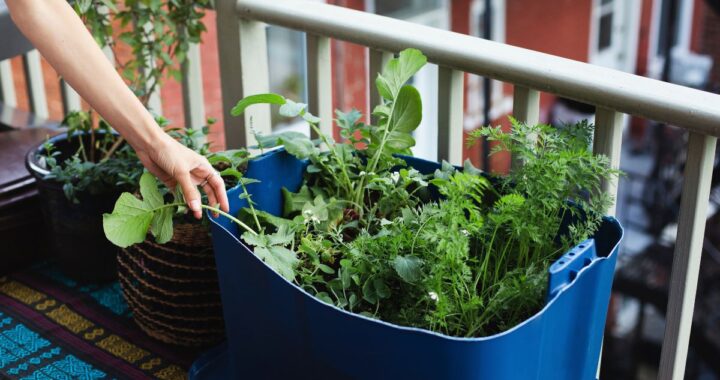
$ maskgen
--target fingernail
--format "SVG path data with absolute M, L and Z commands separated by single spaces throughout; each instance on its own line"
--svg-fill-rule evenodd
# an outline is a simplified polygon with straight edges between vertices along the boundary
M 190 209 L 194 211 L 199 211 L 200 209 L 200 201 L 196 199 L 195 200 L 191 200 L 189 204 Z

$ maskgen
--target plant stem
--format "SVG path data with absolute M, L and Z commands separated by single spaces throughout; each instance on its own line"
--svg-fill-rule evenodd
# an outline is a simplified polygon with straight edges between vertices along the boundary
M 250 208 L 255 222 L 259 232 L 263 229 L 262 228 L 258 219 L 256 211 L 253 205 L 253 203 L 250 195 L 245 185 L 241 179 L 240 181 L 239 181 L 245 195 L 247 196 L 248 204 Z
M 217 213 L 226 217 L 235 223 L 242 227 L 248 232 L 252 233 L 254 235 L 258 235 L 258 232 L 255 231 L 250 227 L 235 217 L 223 211 L 218 208 L 206 205 L 201 205 L 201 207 L 206 209 Z

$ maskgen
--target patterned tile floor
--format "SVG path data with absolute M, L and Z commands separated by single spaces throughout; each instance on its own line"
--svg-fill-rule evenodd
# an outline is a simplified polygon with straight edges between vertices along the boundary
M 81 284 L 62 275 L 51 264 L 45 263 L 26 271 L 0 278 L 0 378 L 27 379 L 184 379 L 191 363 L 201 350 L 176 347 L 161 343 L 145 335 L 132 321 L 130 312 L 117 283 L 101 284 Z

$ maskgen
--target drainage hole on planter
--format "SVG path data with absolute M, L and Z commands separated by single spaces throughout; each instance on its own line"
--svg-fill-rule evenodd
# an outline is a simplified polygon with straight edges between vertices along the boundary
M 583 249 L 585 246 L 586 245 L 582 244 L 578 246 L 579 249 Z
M 575 252 L 571 252 L 567 255 L 571 257 L 575 255 Z
M 566 261 L 562 260 L 558 262 L 558 264 L 563 265 L 566 263 L 564 262 Z

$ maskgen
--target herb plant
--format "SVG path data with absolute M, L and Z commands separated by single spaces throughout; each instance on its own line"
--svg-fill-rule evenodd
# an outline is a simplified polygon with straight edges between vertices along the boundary
M 320 139 L 312 140 L 298 132 L 256 137 L 262 150 L 282 145 L 294 157 L 308 161 L 303 184 L 296 193 L 284 188 L 283 216 L 273 216 L 255 208 L 245 185 L 253 180 L 241 177 L 242 195 L 249 203 L 236 218 L 228 216 L 245 230 L 241 238 L 253 248 L 255 255 L 283 276 L 323 301 L 352 312 L 408 326 L 414 326 L 456 336 L 483 336 L 506 330 L 537 312 L 544 303 L 549 265 L 571 247 L 594 234 L 611 199 L 601 191 L 600 182 L 617 175 L 604 156 L 595 156 L 587 149 L 593 129 L 585 123 L 558 129 L 542 125 L 529 126 L 513 120 L 509 134 L 498 128 L 485 127 L 472 134 L 472 141 L 482 137 L 498 143 L 495 151 L 509 151 L 523 165 L 505 177 L 483 173 L 467 162 L 462 171 L 445 162 L 434 173 L 424 174 L 406 164 L 398 154 L 407 154 L 414 143 L 412 133 L 421 121 L 421 102 L 416 89 L 405 84 L 427 61 L 418 50 L 408 49 L 389 62 L 375 83 L 384 101 L 374 111 L 378 125 L 364 123 L 359 112 L 335 112 L 344 142 L 336 142 L 317 128 L 318 119 L 307 112 L 307 106 L 274 94 L 253 95 L 239 101 L 232 114 L 239 115 L 249 106 L 260 103 L 278 104 L 283 117 L 303 117 Z M 149 228 L 160 241 L 164 224 L 152 222 L 168 207 L 180 204 L 152 205 L 153 194 L 143 195 L 143 201 L 126 197 L 125 201 L 149 203 L 129 209 L 119 202 L 113 214 L 107 215 L 106 233 L 112 241 L 127 244 L 143 240 Z M 132 230 L 133 239 L 125 239 L 123 227 L 134 213 L 142 213 L 142 229 Z
M 146 107 L 153 92 L 167 76 L 180 79 L 180 65 L 184 63 L 189 44 L 199 42 L 202 34 L 206 30 L 202 20 L 205 9 L 211 6 L 211 0 L 191 1 L 82 0 L 74 2 L 73 6 L 100 46 L 113 50 L 114 63 L 131 88 Z M 136 190 L 143 168 L 131 147 L 103 120 L 95 121 L 93 111 L 69 113 L 62 124 L 68 127 L 68 140 L 78 142 L 78 151 L 68 157 L 61 156 L 57 148 L 48 143 L 44 145 L 46 166 L 50 172 L 49 177 L 62 183 L 66 197 L 74 203 L 79 203 L 78 194 L 85 192 L 93 195 L 108 192 Z M 207 129 L 181 131 L 169 128 L 169 133 L 184 144 L 202 154 L 208 153 L 208 147 L 197 142 L 207 135 Z M 117 53 L 122 44 L 132 52 L 131 56 L 123 60 Z M 168 121 L 157 116 L 158 124 L 165 128 Z M 89 141 L 85 142 L 84 135 L 90 136 Z

